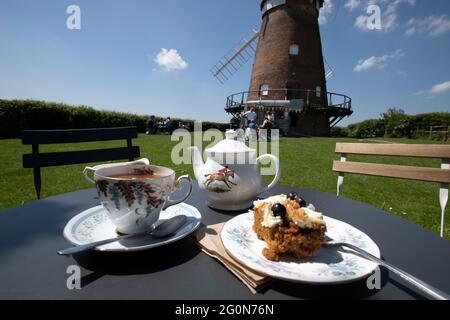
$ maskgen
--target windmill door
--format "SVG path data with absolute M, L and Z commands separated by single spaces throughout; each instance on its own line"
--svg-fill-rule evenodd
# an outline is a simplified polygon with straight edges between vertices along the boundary
M 286 100 L 295 100 L 302 99 L 301 95 L 300 86 L 298 83 L 288 82 L 286 85 L 287 92 L 286 95 Z

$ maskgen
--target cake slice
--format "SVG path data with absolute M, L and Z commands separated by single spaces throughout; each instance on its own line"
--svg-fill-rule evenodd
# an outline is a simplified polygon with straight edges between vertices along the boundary
M 312 257 L 321 247 L 325 239 L 326 225 L 321 213 L 315 211 L 315 209 L 312 205 L 306 206 L 306 202 L 295 193 L 290 193 L 288 196 L 284 195 L 273 196 L 266 199 L 254 202 L 254 222 L 253 229 L 259 239 L 265 241 L 268 246 L 262 250 L 263 255 L 268 259 L 274 261 L 278 261 L 282 255 L 291 255 L 299 259 L 303 258 Z

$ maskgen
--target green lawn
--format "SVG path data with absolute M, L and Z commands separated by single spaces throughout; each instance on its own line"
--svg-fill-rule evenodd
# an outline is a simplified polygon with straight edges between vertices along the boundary
M 343 196 L 366 203 L 393 213 L 420 225 L 433 232 L 438 233 L 440 225 L 439 188 L 437 184 L 363 176 L 353 176 L 347 175 L 344 183 Z M 280 184 L 291 185 L 335 194 L 337 174 L 331 171 L 332 161 L 340 158 L 334 152 L 335 142 L 358 142 L 358 140 L 337 138 L 282 138 L 280 142 L 280 158 L 282 165 L 282 176 Z M 0 183 L 0 209 L 22 204 L 35 199 L 32 170 L 22 168 L 22 154 L 32 151 L 30 146 L 23 146 L 19 139 L 0 140 L 0 166 L 1 170 Z M 58 194 L 91 187 L 84 179 L 81 173 L 85 165 L 66 166 L 42 169 L 42 198 Z M 171 142 L 169 136 L 151 136 L 141 135 L 133 142 L 141 147 L 141 157 L 148 157 L 152 163 L 173 167 L 179 175 L 187 173 L 193 175 L 191 165 L 173 166 L 170 157 L 172 147 L 178 142 Z M 349 160 L 356 161 L 367 160 L 371 162 L 440 167 L 440 160 L 350 156 Z M 41 152 L 50 151 L 64 151 L 123 146 L 125 142 L 102 142 L 41 147 Z M 429 141 L 407 140 L 392 140 L 403 143 L 430 143 Z M 450 219 L 447 219 L 445 232 L 448 239 L 450 235 Z

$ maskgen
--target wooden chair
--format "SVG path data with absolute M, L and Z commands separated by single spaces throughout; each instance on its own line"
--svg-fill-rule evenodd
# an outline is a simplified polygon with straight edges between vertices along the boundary
M 341 160 L 333 162 L 333 171 L 339 173 L 337 184 L 337 194 L 339 197 L 342 187 L 345 173 L 387 177 L 422 181 L 440 183 L 440 195 L 439 195 L 441 210 L 441 238 L 444 234 L 444 228 L 445 210 L 448 200 L 448 187 L 450 183 L 450 145 L 419 145 L 397 144 L 371 144 L 349 143 L 337 143 L 335 152 L 341 154 Z M 433 168 L 393 165 L 353 162 L 347 161 L 347 154 L 387 156 L 416 157 L 429 158 L 437 158 L 442 160 L 441 168 Z
M 132 162 L 136 158 L 140 157 L 140 149 L 136 146 L 132 146 L 132 139 L 138 137 L 137 127 L 123 127 L 119 128 L 91 129 L 61 130 L 30 130 L 22 132 L 22 143 L 26 145 L 32 145 L 32 154 L 23 154 L 23 168 L 33 168 L 35 189 L 36 189 L 37 198 L 40 199 L 41 193 L 41 167 L 45 167 L 86 163 L 127 159 Z M 121 140 L 123 139 L 127 141 L 127 147 L 79 151 L 39 153 L 39 144 L 48 144 L 73 143 L 101 141 Z

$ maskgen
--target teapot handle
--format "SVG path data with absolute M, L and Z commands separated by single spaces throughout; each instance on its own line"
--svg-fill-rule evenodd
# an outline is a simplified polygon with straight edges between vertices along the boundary
M 264 159 L 268 159 L 274 162 L 276 171 L 275 176 L 271 183 L 266 187 L 265 187 L 258 193 L 262 193 L 269 190 L 275 186 L 278 182 L 281 176 L 281 170 L 280 163 L 279 159 L 275 156 L 271 154 L 265 154 L 257 158 L 257 163 Z

